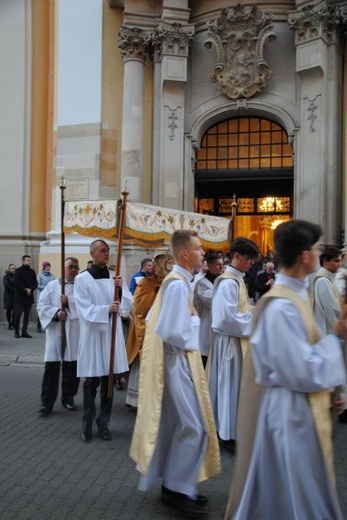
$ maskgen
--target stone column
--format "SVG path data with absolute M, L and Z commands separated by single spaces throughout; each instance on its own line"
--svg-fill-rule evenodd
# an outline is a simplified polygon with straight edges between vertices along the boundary
M 194 34 L 194 26 L 161 20 L 153 35 L 154 57 L 154 95 L 153 164 L 153 177 L 152 200 L 153 204 L 176 209 L 185 209 L 184 204 L 184 104 L 185 95 L 184 90 L 187 79 L 187 67 L 189 48 L 189 44 Z M 188 9 L 184 14 L 189 15 Z
M 121 175 L 121 190 L 123 190 L 126 182 L 131 200 L 141 202 L 142 198 L 143 172 L 143 143 L 144 121 L 144 67 L 145 61 L 148 56 L 150 41 L 150 32 L 137 27 L 130 27 L 122 26 L 119 33 L 119 38 L 118 45 L 124 61 L 124 80 L 123 103 L 122 134 Z
M 343 122 L 343 138 L 342 142 L 343 154 L 342 173 L 343 179 L 343 194 L 342 198 L 343 204 L 342 208 L 343 212 L 343 226 L 342 224 L 344 234 L 343 239 L 343 245 L 346 250 L 347 248 L 347 207 L 346 209 L 347 201 L 347 41 L 345 38 L 344 49 L 344 64 L 343 68 L 344 72 L 343 81 L 343 112 L 342 116 Z
M 295 31 L 297 54 L 296 70 L 300 79 L 299 99 L 301 114 L 301 127 L 298 136 L 295 170 L 295 216 L 318 223 L 324 228 L 324 242 L 339 244 L 341 220 L 340 202 L 341 184 L 341 138 L 340 125 L 341 87 L 341 50 L 338 29 L 345 20 L 342 7 L 328 5 L 328 2 L 320 2 L 318 6 L 310 5 L 305 8 L 289 14 L 289 24 Z

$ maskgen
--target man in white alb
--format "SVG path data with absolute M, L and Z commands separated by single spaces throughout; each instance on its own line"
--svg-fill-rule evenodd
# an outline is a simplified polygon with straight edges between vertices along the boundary
M 73 257 L 67 257 L 64 264 L 65 286 L 64 296 L 62 293 L 61 280 L 57 279 L 50 282 L 41 293 L 37 306 L 38 315 L 42 326 L 46 332 L 45 343 L 45 365 L 41 393 L 41 407 L 39 412 L 44 415 L 50 414 L 58 395 L 60 369 L 62 365 L 62 393 L 61 400 L 64 407 L 70 411 L 77 411 L 74 398 L 78 391 L 79 381 L 77 374 L 77 353 L 79 341 L 79 321 L 75 305 L 74 292 L 74 282 L 79 270 L 79 264 L 77 259 Z M 62 337 L 63 331 L 61 322 L 65 322 L 66 345 L 63 354 Z M 62 303 L 66 308 L 62 311 Z
M 236 421 L 241 379 L 242 371 L 247 362 L 249 355 L 249 345 L 248 341 L 251 331 L 252 312 L 247 289 L 243 279 L 244 275 L 250 268 L 259 254 L 258 246 L 252 241 L 243 237 L 238 237 L 232 242 L 230 250 L 231 265 L 227 267 L 223 275 L 216 279 L 212 300 L 212 327 L 213 331 L 210 354 L 211 358 L 209 384 L 210 391 L 218 435 L 224 446 L 232 451 L 235 451 L 236 427 Z
M 112 278 L 107 267 L 109 256 L 109 246 L 102 240 L 94 240 L 90 246 L 90 254 L 94 263 L 90 269 L 83 272 L 75 280 L 75 296 L 77 309 L 80 320 L 80 339 L 78 352 L 77 375 L 85 378 L 83 386 L 83 412 L 81 438 L 85 442 L 89 442 L 92 438 L 92 426 L 96 413 L 95 401 L 97 390 L 100 384 L 100 408 L 96 421 L 100 437 L 104 440 L 111 440 L 111 434 L 108 427 L 111 413 L 113 398 L 108 396 L 108 385 L 111 343 L 112 315 L 117 314 L 116 343 L 114 361 L 113 374 L 119 374 L 128 371 L 128 366 L 120 314 L 127 314 L 133 303 L 133 297 L 121 277 Z M 117 284 L 121 289 L 120 301 L 114 301 L 114 288 Z

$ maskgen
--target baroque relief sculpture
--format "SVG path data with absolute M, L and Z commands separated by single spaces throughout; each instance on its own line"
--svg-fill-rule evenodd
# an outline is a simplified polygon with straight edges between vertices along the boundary
M 337 41 L 338 29 L 347 22 L 347 6 L 334 6 L 330 5 L 326 2 L 321 2 L 318 6 L 314 5 L 305 6 L 301 9 L 289 14 L 288 22 L 291 29 L 295 30 L 296 40 L 297 44 L 313 40 L 317 38 L 322 38 L 328 44 L 333 43 Z
M 145 62 L 151 52 L 151 38 L 152 34 L 151 31 L 143 30 L 138 27 L 133 27 L 121 26 L 119 32 L 118 46 L 123 59 L 125 60 L 130 59 L 136 59 Z
M 180 56 L 188 56 L 189 52 L 189 44 L 193 39 L 195 30 L 193 25 L 183 25 L 177 22 L 171 23 L 160 21 L 152 36 L 152 43 L 155 51 L 154 55 L 156 60 L 160 60 L 163 54 L 166 54 Z
M 230 99 L 247 98 L 262 90 L 272 76 L 272 72 L 268 67 L 263 55 L 264 42 L 268 37 L 271 42 L 277 38 L 273 30 L 271 14 L 264 14 L 256 5 L 246 6 L 238 3 L 235 7 L 223 9 L 219 17 L 212 22 L 208 22 L 208 38 L 205 42 L 206 48 L 211 48 L 213 43 L 216 47 L 218 54 L 218 62 L 214 68 L 214 72 L 211 77 L 213 82 L 218 82 L 222 90 Z

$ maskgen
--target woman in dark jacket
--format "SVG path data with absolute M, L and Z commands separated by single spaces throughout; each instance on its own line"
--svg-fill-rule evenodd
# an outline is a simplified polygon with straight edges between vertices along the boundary
M 14 264 L 10 264 L 5 272 L 5 275 L 3 276 L 4 294 L 4 309 L 6 309 L 6 316 L 8 324 L 8 329 L 13 331 L 14 327 L 13 317 L 14 301 L 14 289 L 15 291 L 14 282 L 14 278 L 16 267 Z

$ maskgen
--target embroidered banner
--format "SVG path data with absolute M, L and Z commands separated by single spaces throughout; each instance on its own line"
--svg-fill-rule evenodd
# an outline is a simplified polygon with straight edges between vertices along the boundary
M 127 202 L 124 235 L 124 243 L 135 244 L 148 248 L 158 248 L 169 242 L 171 234 L 177 229 L 191 229 L 197 232 L 204 247 L 216 250 L 228 249 L 229 245 L 228 239 L 230 219 L 165 208 L 134 202 Z M 117 239 L 118 218 L 121 201 L 105 200 L 101 201 L 65 201 L 64 232 L 69 233 L 76 232 L 83 235 L 92 236 L 99 236 L 111 239 Z

